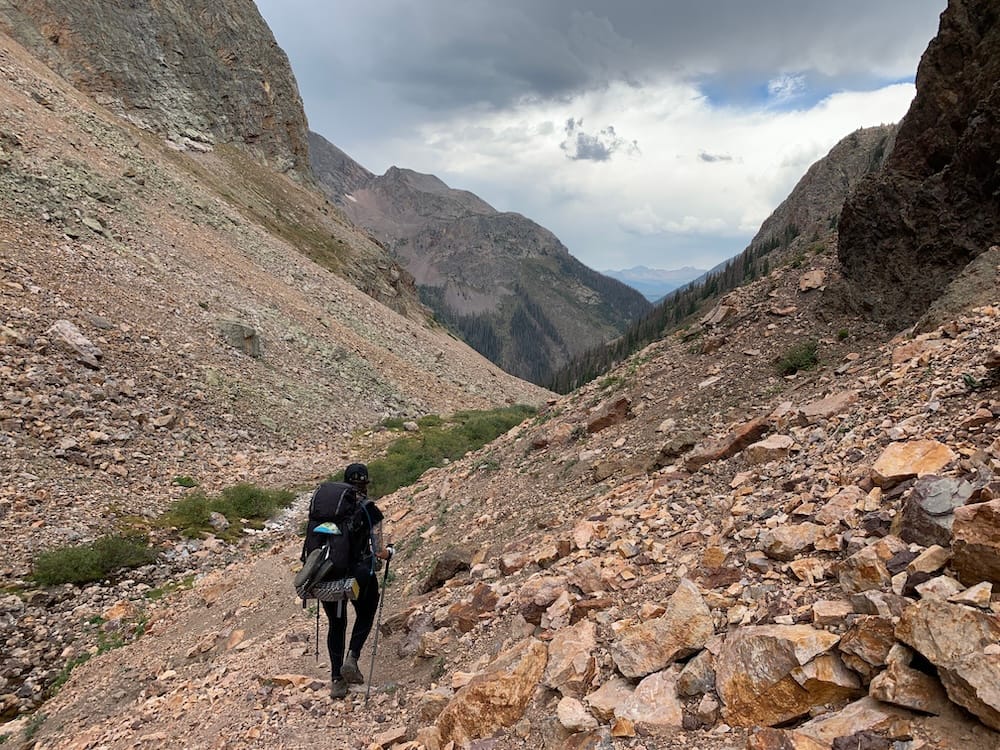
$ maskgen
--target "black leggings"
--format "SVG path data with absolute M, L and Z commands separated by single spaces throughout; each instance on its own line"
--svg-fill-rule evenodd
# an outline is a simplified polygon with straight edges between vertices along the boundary
M 378 580 L 375 576 L 357 578 L 360 588 L 358 598 L 352 602 L 355 612 L 355 620 L 350 639 L 350 651 L 358 658 L 365 642 L 371 631 L 377 611 L 379 596 Z M 340 677 L 343 662 L 347 621 L 347 609 L 344 602 L 331 602 L 323 601 L 322 604 L 329 621 L 327 643 L 331 666 L 331 673 L 334 678 Z

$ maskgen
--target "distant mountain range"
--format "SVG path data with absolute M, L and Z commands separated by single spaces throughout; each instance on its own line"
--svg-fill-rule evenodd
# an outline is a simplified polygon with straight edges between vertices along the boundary
M 678 269 L 657 269 L 640 265 L 629 268 L 618 270 L 603 270 L 603 274 L 620 281 L 637 290 L 652 302 L 656 302 L 670 292 L 682 286 L 704 274 L 706 270 L 688 266 Z

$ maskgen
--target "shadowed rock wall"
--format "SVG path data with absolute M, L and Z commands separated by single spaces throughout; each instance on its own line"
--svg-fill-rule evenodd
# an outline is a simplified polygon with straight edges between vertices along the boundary
M 840 220 L 839 258 L 861 304 L 891 327 L 902 328 L 914 322 L 971 260 L 1000 240 L 1000 6 L 993 0 L 951 0 L 941 19 L 940 30 L 922 58 L 917 75 L 917 94 L 900 128 L 896 143 L 883 171 L 869 177 L 846 202 Z

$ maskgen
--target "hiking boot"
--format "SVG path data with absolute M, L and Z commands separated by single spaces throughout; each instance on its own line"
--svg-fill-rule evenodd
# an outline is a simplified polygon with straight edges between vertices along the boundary
M 341 668 L 342 676 L 347 683 L 356 684 L 362 684 L 364 680 L 362 673 L 358 666 L 357 657 L 350 652 L 348 652 Z
M 331 699 L 341 699 L 346 697 L 348 693 L 348 686 L 346 681 L 341 677 L 333 678 L 331 684 Z

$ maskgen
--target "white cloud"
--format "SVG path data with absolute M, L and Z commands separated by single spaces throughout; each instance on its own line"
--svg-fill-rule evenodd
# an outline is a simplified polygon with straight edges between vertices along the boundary
M 679 267 L 688 259 L 673 256 L 671 248 L 681 234 L 715 238 L 715 249 L 700 261 L 710 266 L 741 251 L 752 234 L 814 162 L 826 154 L 837 141 L 859 127 L 898 121 L 915 93 L 912 84 L 898 84 L 871 92 L 838 93 L 807 109 L 783 110 L 715 107 L 694 86 L 667 80 L 643 89 L 620 84 L 562 102 L 526 102 L 508 112 L 482 111 L 425 125 L 410 139 L 378 145 L 380 152 L 414 169 L 436 173 L 452 185 L 472 190 L 499 209 L 517 211 L 545 225 L 564 241 L 574 255 L 595 268 L 611 267 L 605 259 L 610 247 L 628 244 L 631 237 L 658 238 L 655 262 Z M 594 132 L 610 130 L 616 137 L 639 148 L 615 150 L 606 160 L 567 160 L 563 145 L 569 120 L 592 124 Z M 648 247 L 643 257 L 628 258 L 628 262 L 652 264 Z
M 593 267 L 713 265 L 737 253 L 808 168 L 843 137 L 859 127 L 898 121 L 915 92 L 911 84 L 887 85 L 911 77 L 947 0 L 865 0 L 735 3 L 724 0 L 644 0 L 612 4 L 588 0 L 445 1 L 380 0 L 376 3 L 335 4 L 325 0 L 256 0 L 294 66 L 312 127 L 376 173 L 395 165 L 435 174 L 454 187 L 473 191 L 502 210 L 517 211 L 551 229 L 577 257 Z

